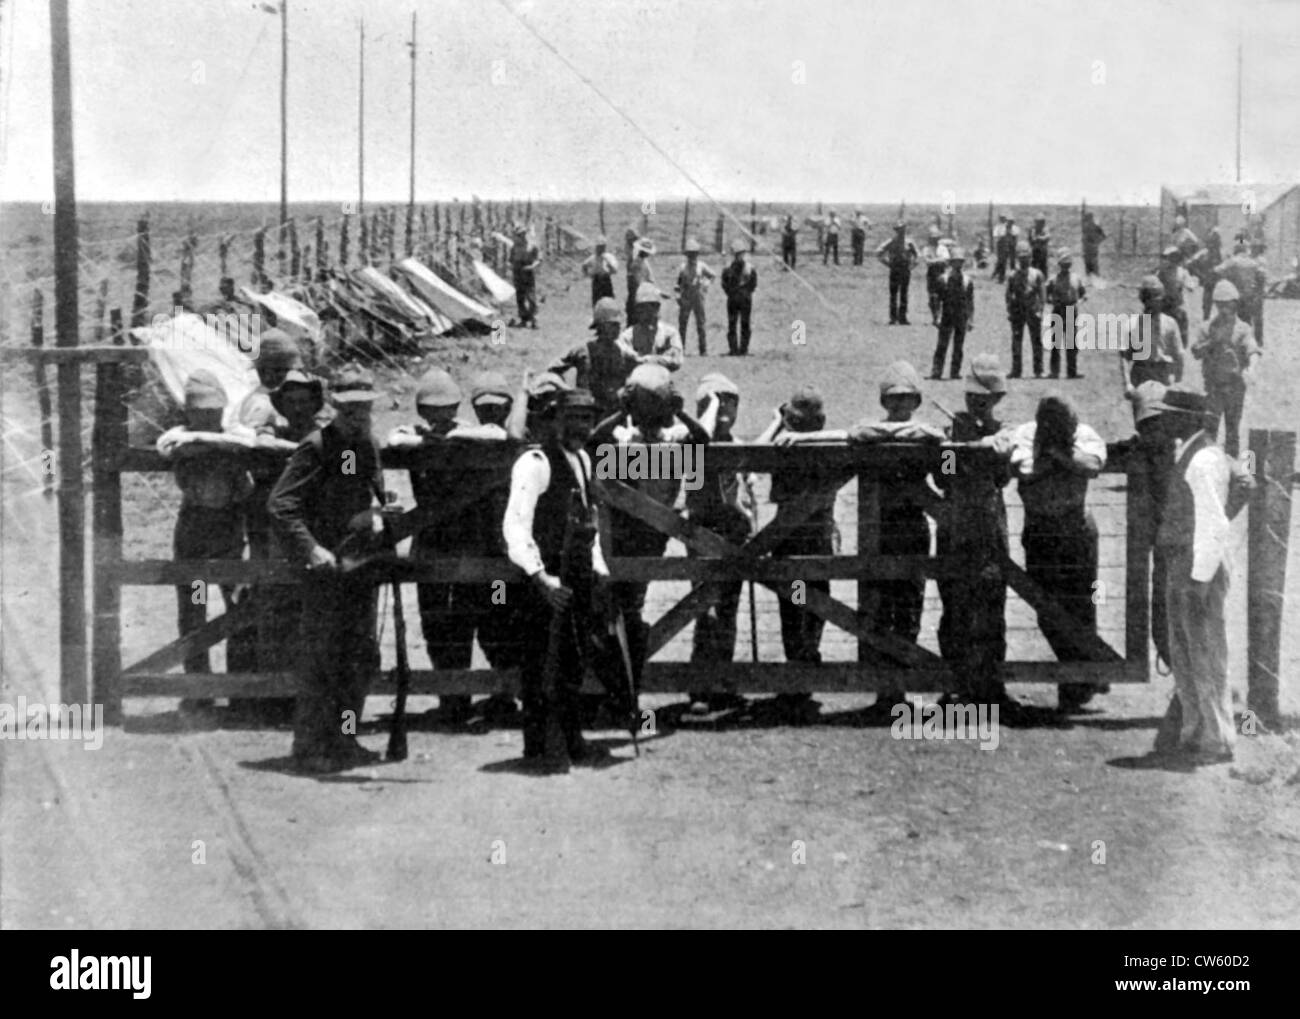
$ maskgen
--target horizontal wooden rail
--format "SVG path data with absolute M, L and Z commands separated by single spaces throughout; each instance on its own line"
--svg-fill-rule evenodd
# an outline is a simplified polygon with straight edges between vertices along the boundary
M 0 346 L 0 363 L 29 362 L 62 364 L 120 362 L 143 362 L 149 358 L 149 348 L 140 346 L 85 345 L 69 347 Z
M 790 663 L 712 663 L 705 667 L 687 662 L 652 662 L 645 664 L 641 691 L 646 694 L 669 693 L 726 683 L 743 693 L 777 693 L 810 690 L 824 693 L 873 692 L 887 683 L 909 692 L 937 692 L 953 687 L 953 674 L 947 669 L 882 669 L 866 667 L 856 662 Z M 121 694 L 136 697 L 285 697 L 298 692 L 293 673 L 224 673 L 205 674 L 125 672 L 121 678 Z M 1004 664 L 1003 673 L 1009 682 L 1106 684 L 1145 681 L 1119 664 L 1090 662 L 1018 661 Z M 417 695 L 464 694 L 491 694 L 503 689 L 517 689 L 519 670 L 412 670 L 411 694 Z M 394 692 L 392 680 L 386 675 L 370 687 L 372 695 Z M 585 688 L 595 694 L 603 689 L 590 677 Z

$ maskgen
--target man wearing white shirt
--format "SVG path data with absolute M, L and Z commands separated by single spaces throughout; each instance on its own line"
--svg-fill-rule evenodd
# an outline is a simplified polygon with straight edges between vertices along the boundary
M 583 679 L 581 640 L 577 625 L 590 616 L 593 578 L 608 580 L 609 573 L 602 554 L 593 511 L 591 460 L 583 449 L 594 423 L 594 397 L 586 390 L 565 390 L 558 394 L 553 412 L 554 427 L 539 449 L 526 450 L 512 467 L 511 488 L 502 529 L 509 559 L 527 575 L 518 618 L 523 659 L 522 676 L 524 756 L 544 772 L 567 772 L 572 763 L 587 763 L 596 756 L 581 734 L 579 694 Z M 564 618 L 558 648 L 556 687 L 549 697 L 545 682 L 551 625 L 558 615 Z M 547 745 L 547 727 L 562 734 L 563 746 Z M 564 549 L 566 535 L 570 541 L 567 563 Z M 562 564 L 568 567 L 567 576 L 561 576 Z
M 1166 588 L 1170 654 L 1177 693 L 1156 741 L 1156 750 L 1186 754 L 1196 763 L 1215 763 L 1231 759 L 1235 736 L 1227 680 L 1227 652 L 1224 607 L 1228 586 L 1229 489 L 1232 476 L 1230 461 L 1204 428 L 1208 407 L 1207 397 L 1180 386 L 1170 387 L 1158 405 L 1163 430 L 1175 440 L 1174 465 L 1170 475 L 1156 544 L 1167 556 Z

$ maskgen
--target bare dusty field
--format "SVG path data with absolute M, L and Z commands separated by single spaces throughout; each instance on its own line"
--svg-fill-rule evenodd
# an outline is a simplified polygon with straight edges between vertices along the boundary
M 819 719 L 793 727 L 762 708 L 710 730 L 677 725 L 684 698 L 649 697 L 659 728 L 635 760 L 623 733 L 594 734 L 614 751 L 610 765 L 557 778 L 528 778 L 512 768 L 521 750 L 517 727 L 444 730 L 417 717 L 408 761 L 315 780 L 288 772 L 289 732 L 224 724 L 222 711 L 200 729 L 183 722 L 171 700 L 129 701 L 127 725 L 109 730 L 97 751 L 69 743 L 0 741 L 0 923 L 5 927 L 474 927 L 478 926 L 1052 928 L 1294 927 L 1300 920 L 1300 767 L 1296 733 L 1241 736 L 1235 763 L 1186 771 L 1155 765 L 1146 757 L 1173 684 L 1153 671 L 1150 684 L 1113 687 L 1082 715 L 1002 730 L 995 751 L 970 742 L 897 740 L 861 715 L 872 694 L 822 696 Z M 926 371 L 933 346 L 921 272 L 913 275 L 911 327 L 888 327 L 884 270 L 848 266 L 846 237 L 838 269 L 805 252 L 795 278 L 761 256 L 750 358 L 726 358 L 724 299 L 709 294 L 709 357 L 698 357 L 691 337 L 679 384 L 688 395 L 705 372 L 725 371 L 743 391 L 737 435 L 755 436 L 797 383 L 821 386 L 831 428 L 877 413 L 875 381 L 883 366 L 902 356 Z M 57 526 L 30 460 L 40 451 L 27 369 L 4 382 L 3 700 L 57 701 Z M 380 406 L 379 432 L 412 416 L 412 377 L 436 363 L 463 377 L 490 365 L 514 378 L 587 337 L 588 289 L 570 259 L 549 265 L 541 276 L 540 330 L 512 332 L 503 346 L 480 339 L 441 342 L 420 361 L 383 369 L 394 398 Z M 1300 303 L 1270 301 L 1263 376 L 1248 398 L 1245 427 L 1297 428 Z M 128 557 L 168 556 L 177 497 L 167 475 L 126 477 Z M 1082 352 L 1083 381 L 1056 383 L 1108 440 L 1132 434 L 1113 352 Z M 174 595 L 166 588 L 129 588 L 124 597 L 124 661 L 132 662 L 175 635 Z M 1089 495 L 1103 528 L 1102 577 L 1123 586 L 1122 478 L 1106 475 Z M 1010 363 L 1001 289 L 977 272 L 976 318 L 966 357 L 988 350 Z M 1136 311 L 1136 282 L 1151 259 L 1116 260 L 1103 248 L 1104 280 L 1091 291 L 1089 311 Z M 1245 517 L 1233 526 L 1237 565 L 1230 605 L 1231 685 L 1245 699 Z M 1012 658 L 1050 658 L 1026 605 L 1009 600 Z M 1027 421 L 1051 382 L 1013 382 L 1003 419 Z M 1284 710 L 1297 714 L 1300 640 L 1291 626 L 1283 645 Z M 758 595 L 759 658 L 781 659 L 774 599 Z M 1295 621 L 1300 600 L 1300 523 L 1293 519 L 1285 619 Z M 362 742 L 382 751 L 386 698 L 370 698 Z M 833 661 L 853 658 L 854 641 L 829 626 L 822 650 Z M 851 486 L 836 505 L 845 548 L 856 547 Z M 1122 600 L 1102 607 L 1102 634 L 1122 647 Z M 1051 687 L 1014 686 L 1018 698 L 1046 709 L 1056 701 Z M 934 649 L 939 603 L 930 591 L 921 642 Z M 959 407 L 960 382 L 928 383 L 927 395 Z M 681 594 L 669 584 L 651 587 L 651 619 Z M 742 610 L 737 659 L 750 657 L 748 613 Z M 662 653 L 668 660 L 687 656 L 689 629 Z M 676 256 L 656 260 L 661 282 L 675 275 Z M 412 626 L 412 666 L 429 666 Z M 1021 520 L 1014 488 L 1007 490 L 1013 534 Z M 807 343 L 791 343 L 794 322 L 805 323 Z M 833 592 L 852 604 L 852 583 Z

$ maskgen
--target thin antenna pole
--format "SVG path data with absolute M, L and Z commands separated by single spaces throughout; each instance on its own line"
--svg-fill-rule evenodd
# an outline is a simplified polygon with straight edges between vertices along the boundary
M 282 22 L 280 100 L 281 129 L 280 136 L 281 148 L 280 213 L 280 223 L 282 230 L 288 219 L 287 202 L 287 53 L 288 49 L 287 34 L 287 0 L 281 0 L 280 10 Z
M 361 19 L 359 29 L 359 87 L 358 110 L 358 197 L 357 214 L 359 218 L 364 210 L 364 97 L 365 75 L 365 42 L 364 19 Z
M 1242 179 L 1241 160 L 1242 150 L 1242 121 L 1243 99 L 1243 46 L 1239 35 L 1237 51 L 1237 96 L 1236 119 L 1236 182 L 1240 183 Z

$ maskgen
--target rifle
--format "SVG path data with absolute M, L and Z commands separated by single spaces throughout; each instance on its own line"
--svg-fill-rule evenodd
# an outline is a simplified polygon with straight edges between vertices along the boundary
M 385 759 L 393 761 L 405 760 L 408 755 L 406 718 L 406 707 L 411 681 L 411 674 L 406 645 L 406 629 L 400 579 L 395 576 L 391 583 L 397 666 L 396 671 L 396 701 L 390 724 L 389 738 Z M 384 525 L 385 541 L 394 557 L 396 545 L 400 538 L 395 534 L 390 522 L 385 518 Z M 382 506 L 387 504 L 387 494 L 376 489 L 376 494 Z

